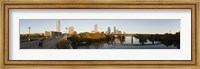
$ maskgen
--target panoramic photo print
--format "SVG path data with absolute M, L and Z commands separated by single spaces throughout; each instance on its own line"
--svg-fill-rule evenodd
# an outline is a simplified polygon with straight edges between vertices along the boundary
M 19 20 L 20 32 L 20 49 L 180 49 L 180 20 L 178 19 L 21 19 Z

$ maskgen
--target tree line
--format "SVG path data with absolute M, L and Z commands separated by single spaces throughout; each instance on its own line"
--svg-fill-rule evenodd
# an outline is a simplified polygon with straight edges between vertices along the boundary
M 68 48 L 66 47 L 62 47 L 64 43 L 65 44 L 66 44 L 65 46 L 70 44 L 71 45 L 74 47 L 77 47 L 81 45 L 89 45 L 96 42 L 108 42 L 106 43 L 112 42 L 117 38 L 118 39 L 122 42 L 125 41 L 125 37 L 122 33 L 122 35 L 119 35 L 116 37 L 114 35 L 110 34 L 111 35 L 105 35 L 107 34 L 97 32 L 95 33 L 84 32 L 82 33 L 70 35 L 68 36 L 71 36 L 66 39 L 68 40 L 63 40 L 57 43 L 58 47 L 61 48 Z M 146 45 L 144 44 L 149 41 L 153 44 L 155 44 L 155 42 L 160 42 L 160 43 L 165 45 L 166 46 L 173 46 L 171 45 L 178 47 L 176 48 L 180 48 L 180 32 L 178 32 L 174 34 L 169 33 L 161 34 L 151 34 L 153 35 L 137 34 L 133 36 L 138 39 L 139 39 L 139 41 L 142 45 Z
M 30 37 L 31 42 L 32 41 L 37 40 L 46 36 L 39 34 L 29 34 L 31 35 L 27 34 L 23 34 L 25 35 L 20 35 L 20 41 L 23 42 L 30 40 L 29 39 L 29 35 Z
M 166 46 L 172 46 L 173 45 L 177 47 L 178 48 L 180 48 L 180 32 L 176 32 L 175 34 L 168 33 L 162 34 L 148 35 L 140 34 L 136 34 L 134 37 L 140 40 L 138 41 L 143 45 L 148 41 L 152 42 L 152 44 L 155 44 L 156 41 L 162 43 L 160 44 L 164 44 Z

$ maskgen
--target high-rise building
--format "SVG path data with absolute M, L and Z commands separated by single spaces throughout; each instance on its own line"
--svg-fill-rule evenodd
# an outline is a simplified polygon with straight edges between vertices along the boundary
M 72 26 L 68 28 L 69 30 L 69 35 L 75 34 L 74 33 L 74 27 Z
M 57 19 L 56 22 L 56 31 L 59 32 L 60 32 L 60 20 Z
M 94 32 L 98 32 L 98 25 L 96 23 L 94 26 Z
M 111 28 L 109 26 L 107 32 L 109 34 L 111 34 Z
M 114 34 L 116 34 L 117 30 L 116 31 L 116 27 L 114 27 Z

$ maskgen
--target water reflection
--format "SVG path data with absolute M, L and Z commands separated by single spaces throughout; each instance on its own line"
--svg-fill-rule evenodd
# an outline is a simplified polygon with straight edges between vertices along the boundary
M 81 45 L 80 47 L 80 45 L 75 47 L 75 48 L 82 49 L 180 49 L 176 47 L 178 46 L 174 46 L 173 44 L 169 44 L 174 42 L 170 42 L 165 44 L 157 41 L 155 41 L 153 45 L 148 39 L 147 42 L 146 41 L 144 45 L 143 45 L 138 41 L 140 40 L 134 37 L 128 36 L 123 37 L 126 39 L 116 38 L 111 41 L 103 42 L 97 42 L 90 44 Z

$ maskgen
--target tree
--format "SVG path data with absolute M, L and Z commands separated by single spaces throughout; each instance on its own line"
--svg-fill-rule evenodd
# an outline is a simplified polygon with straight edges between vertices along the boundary
M 102 33 L 97 33 L 99 32 L 95 33 L 92 35 L 93 39 L 104 39 L 105 37 L 106 36 Z
M 174 45 L 175 46 L 180 49 L 180 32 L 175 32 L 177 33 L 173 36 L 175 36 Z
M 163 37 L 162 35 L 161 42 L 162 43 L 168 47 L 169 46 L 173 45 L 174 43 L 174 38 L 173 34 L 167 33 L 165 33 Z
M 147 42 L 147 37 L 145 35 L 141 34 L 138 34 L 134 37 L 137 38 L 138 38 L 140 43 L 143 45 Z
M 63 39 L 59 41 L 56 43 L 56 48 L 61 49 L 69 49 L 71 47 L 69 47 L 71 43 L 71 42 Z
M 79 34 L 81 38 L 92 39 L 92 35 L 91 37 L 92 34 L 88 32 L 83 32 L 85 33 L 81 33 Z
M 148 40 L 153 43 L 151 44 L 154 44 L 155 39 L 155 35 L 150 35 L 149 37 L 148 35 Z
M 80 43 L 80 39 L 81 39 L 80 35 L 76 34 L 74 34 L 70 37 L 68 37 L 68 40 L 72 42 L 73 45 L 76 44 Z

